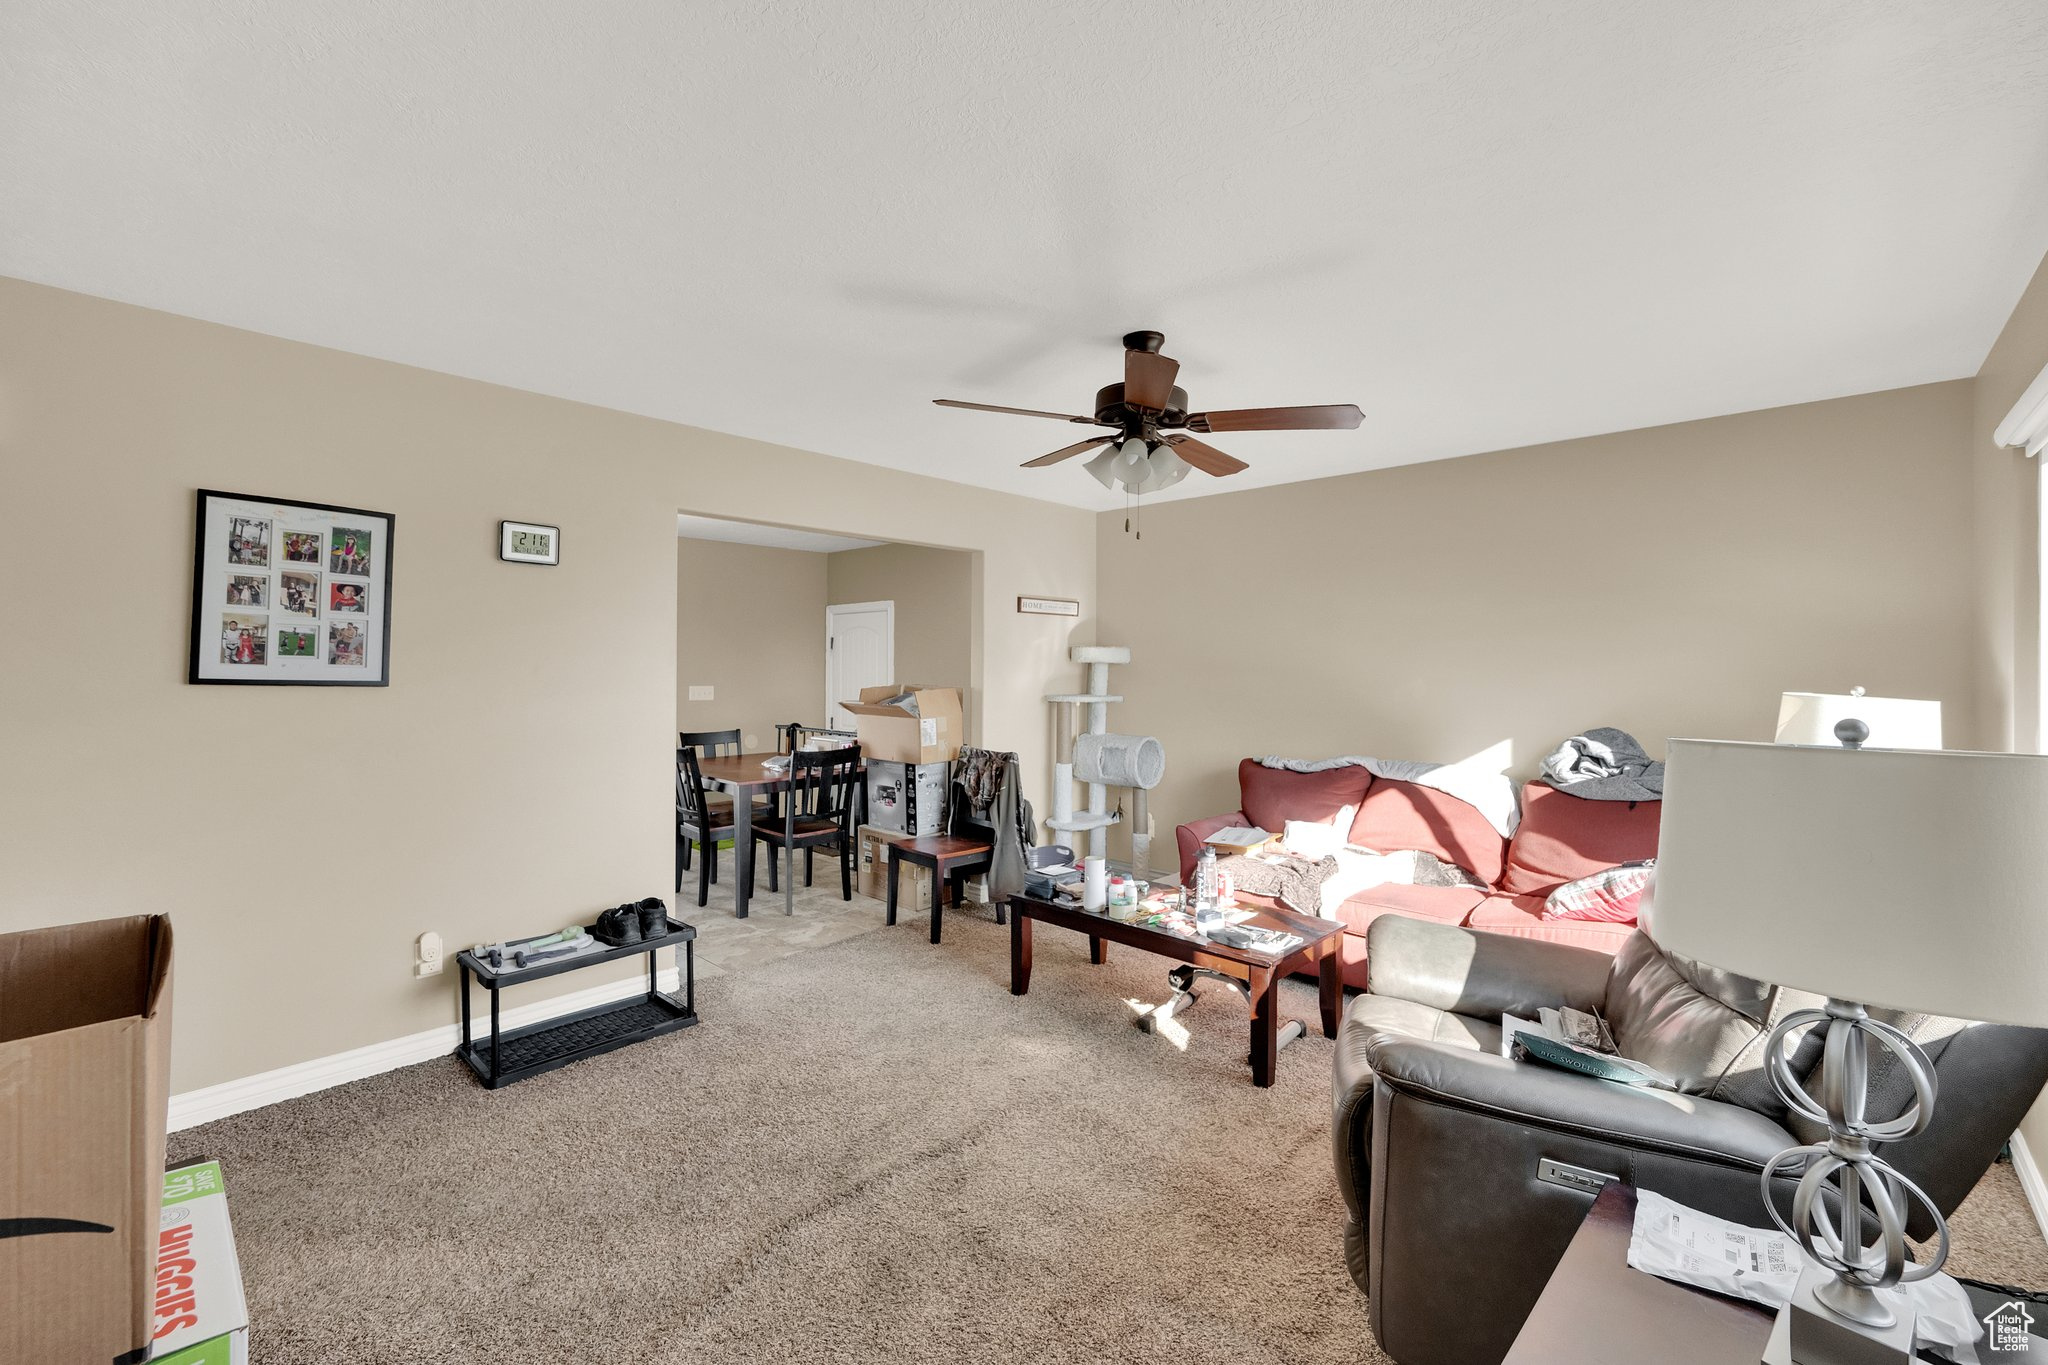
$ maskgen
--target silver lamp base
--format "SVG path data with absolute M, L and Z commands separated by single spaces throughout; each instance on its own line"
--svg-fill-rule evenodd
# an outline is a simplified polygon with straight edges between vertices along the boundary
M 1779 1313 L 1762 1357 L 1763 1365 L 1912 1365 L 1914 1360 L 1915 1312 L 1903 1294 L 1893 1291 L 1875 1291 L 1894 1319 L 1888 1328 L 1853 1320 L 1835 1312 L 1819 1296 L 1838 1281 L 1833 1272 L 1809 1260 L 1802 1272 L 1792 1299 Z
M 1779 1096 L 1795 1114 L 1828 1128 L 1828 1142 L 1788 1149 L 1764 1165 L 1760 1189 L 1771 1219 L 1801 1247 L 1806 1259 L 1791 1302 L 1780 1312 L 1763 1359 L 1767 1365 L 1911 1365 L 1916 1314 L 1899 1286 L 1936 1274 L 1948 1253 L 1948 1231 L 1940 1212 L 1921 1189 L 1877 1155 L 1879 1146 L 1907 1139 L 1926 1129 L 1937 1096 L 1934 1072 L 1922 1050 L 1895 1027 L 1872 1019 L 1860 1004 L 1831 997 L 1823 1009 L 1794 1014 L 1779 1023 L 1767 1042 L 1767 1068 Z M 1870 1045 L 1888 1051 L 1915 1091 L 1906 1110 L 1889 1120 L 1873 1120 L 1867 1113 Z M 1818 1099 L 1808 1095 L 1791 1071 L 1786 1050 L 1795 1033 L 1814 1026 L 1826 1030 Z M 1905 1235 L 1911 1199 L 1925 1207 L 1939 1237 L 1931 1262 L 1917 1265 L 1909 1254 Z M 1801 1171 L 1790 1218 L 1780 1212 L 1773 1197 L 1774 1178 Z

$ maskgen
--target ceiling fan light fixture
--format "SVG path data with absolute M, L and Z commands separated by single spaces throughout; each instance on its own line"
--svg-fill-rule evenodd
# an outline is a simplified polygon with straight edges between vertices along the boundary
M 1118 447 L 1109 445 L 1100 453 L 1084 463 L 1083 468 L 1107 489 L 1114 491 L 1117 478 L 1117 465 L 1120 455 Z
M 1142 491 L 1147 493 L 1159 491 L 1173 486 L 1184 479 L 1192 468 L 1176 454 L 1169 445 L 1162 443 L 1153 450 L 1148 463 L 1150 472 L 1144 483 Z
M 1192 469 L 1216 478 L 1247 470 L 1247 463 L 1188 433 L 1159 437 L 1158 427 L 1184 428 L 1186 433 L 1260 431 L 1355 430 L 1364 416 L 1354 403 L 1194 411 L 1185 390 L 1176 385 L 1180 363 L 1162 353 L 1163 335 L 1143 330 L 1124 336 L 1124 382 L 1099 389 L 1090 416 L 950 399 L 933 399 L 940 406 L 1057 420 L 1096 428 L 1098 434 L 1023 463 L 1025 469 L 1057 465 L 1100 444 L 1105 447 L 1082 467 L 1111 492 L 1121 485 L 1133 494 L 1157 491 L 1182 481 Z

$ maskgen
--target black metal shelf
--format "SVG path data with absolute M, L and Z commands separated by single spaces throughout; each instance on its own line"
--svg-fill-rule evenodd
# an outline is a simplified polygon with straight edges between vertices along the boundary
M 482 984 L 514 985 L 542 979 L 565 972 L 679 945 L 696 937 L 697 931 L 693 925 L 667 918 L 668 932 L 660 938 L 621 946 L 609 946 L 524 967 L 507 964 L 496 968 L 470 950 L 458 952 L 458 961 L 468 966 Z
M 462 1038 L 455 1053 L 488 1089 L 496 1089 L 574 1062 L 694 1025 L 699 1020 L 694 1005 L 694 926 L 670 919 L 670 932 L 662 937 L 521 968 L 494 968 L 469 950 L 457 954 L 461 983 Z M 643 953 L 647 958 L 647 989 L 645 993 L 509 1030 L 501 1030 L 500 990 L 507 987 Z M 471 976 L 491 994 L 491 1025 L 488 1039 L 473 1036 L 470 1002 Z M 676 948 L 683 988 L 682 998 L 657 990 L 659 950 Z
M 669 995 L 655 994 L 600 1006 L 504 1032 L 494 1048 L 490 1039 L 479 1039 L 457 1054 L 487 1087 L 494 1089 L 587 1058 L 694 1025 L 698 1020 L 694 1010 Z

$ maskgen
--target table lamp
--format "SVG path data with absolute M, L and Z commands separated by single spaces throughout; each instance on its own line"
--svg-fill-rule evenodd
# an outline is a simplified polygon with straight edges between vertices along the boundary
M 1780 1314 L 1764 1361 L 1819 1365 L 1877 1365 L 1911 1360 L 1913 1313 L 1897 1284 L 1931 1276 L 1947 1255 L 1948 1229 L 1928 1197 L 1871 1149 L 1921 1132 L 1932 1118 L 1936 1079 L 1923 1051 L 1904 1034 L 1866 1014 L 1869 1006 L 2032 1027 L 2048 1021 L 2048 756 L 1673 740 L 1668 747 L 1657 878 L 1645 925 L 1665 951 L 1746 976 L 1827 996 L 1825 1008 L 1787 1016 L 1768 1039 L 1767 1066 L 1783 1102 L 1830 1133 L 1828 1142 L 1781 1152 L 1762 1173 L 1764 1197 L 1774 1219 L 1808 1254 L 1794 1298 Z M 1866 1083 L 1873 1047 L 1894 1055 L 1916 1096 L 1898 1118 L 1877 1121 L 1866 1114 Z M 1817 1100 L 1805 1093 L 1786 1060 L 1794 1035 L 1812 1026 L 1827 1029 Z M 1939 1231 L 1935 1261 L 1919 1267 L 1906 1254 L 1907 1197 L 1926 1205 Z M 1773 1198 L 1772 1177 L 1804 1166 L 1788 1220 Z
M 1858 720 L 1867 727 L 1866 742 L 1873 746 L 1894 749 L 1940 749 L 1942 745 L 1940 701 L 1866 696 L 1859 686 L 1847 694 L 1783 692 L 1775 737 L 1779 744 L 1837 745 L 1836 725 L 1846 720 Z

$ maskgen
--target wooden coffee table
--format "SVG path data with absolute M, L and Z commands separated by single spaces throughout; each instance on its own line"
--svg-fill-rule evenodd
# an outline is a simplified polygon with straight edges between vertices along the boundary
M 1037 920 L 1087 936 L 1092 965 L 1107 960 L 1107 943 L 1116 942 L 1178 962 L 1212 970 L 1246 983 L 1252 1003 L 1250 1060 L 1254 1085 L 1271 1087 L 1279 1046 L 1278 983 L 1292 972 L 1314 970 L 1318 975 L 1322 1029 L 1327 1038 L 1336 1038 L 1342 1002 L 1342 973 L 1338 953 L 1344 927 L 1339 922 L 1304 916 L 1279 908 L 1256 910 L 1245 923 L 1302 936 L 1304 942 L 1285 956 L 1275 956 L 1181 935 L 1028 896 L 1011 896 L 1011 991 L 1014 996 L 1028 993 L 1032 964 L 1032 921 Z

